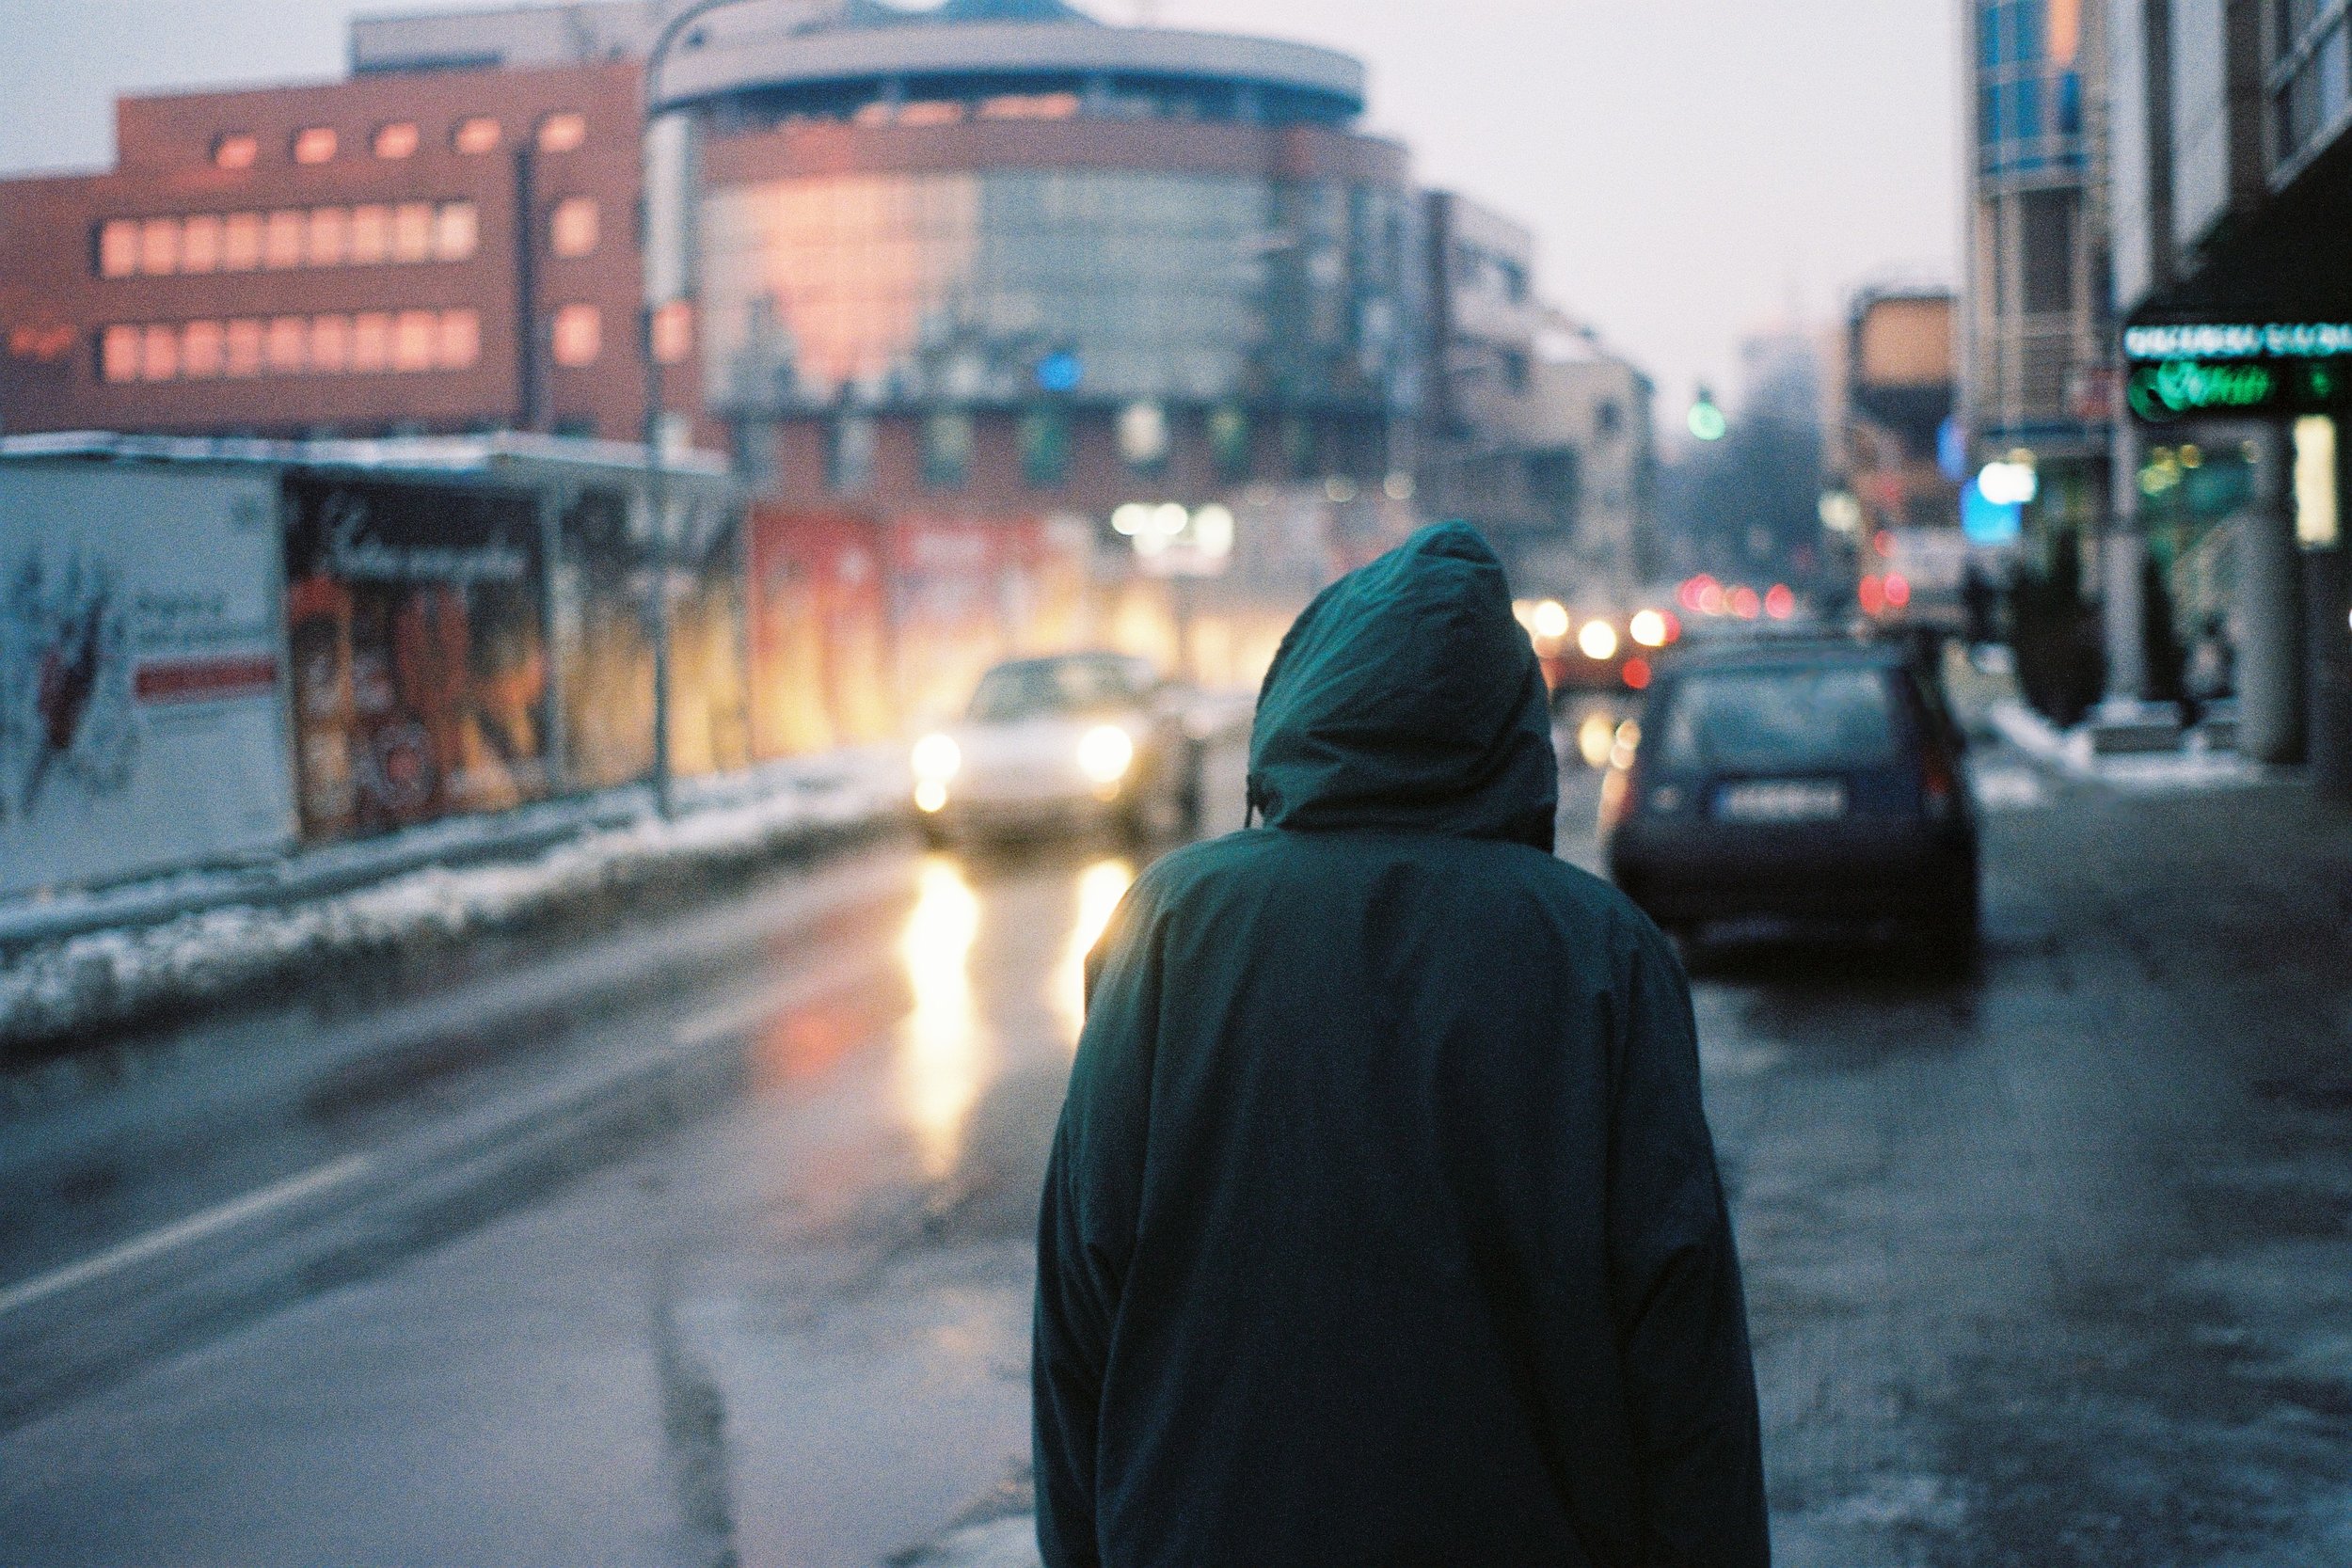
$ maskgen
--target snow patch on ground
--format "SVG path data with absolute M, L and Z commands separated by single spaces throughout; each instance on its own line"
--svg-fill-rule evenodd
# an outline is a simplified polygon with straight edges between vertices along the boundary
M 2247 786 L 2278 777 L 2276 770 L 2230 752 L 2208 748 L 2201 734 L 2190 734 L 2179 750 L 2157 752 L 2102 754 L 2095 752 L 2087 727 L 2061 732 L 2046 719 L 2019 702 L 1995 703 L 1988 718 L 2004 738 L 2032 757 L 2069 775 L 2140 794 Z
M 653 877 L 755 860 L 826 833 L 869 826 L 899 811 L 904 768 L 894 752 L 850 755 L 827 771 L 770 776 L 764 784 L 707 790 L 669 822 L 649 816 L 613 826 L 586 826 L 575 836 L 524 858 L 457 867 L 429 864 L 350 892 L 286 905 L 231 904 L 197 911 L 151 924 L 94 931 L 23 951 L 0 968 L 0 1046 L 56 1038 L 123 1022 L 159 1009 L 227 997 L 345 958 L 448 942 L 528 922 L 590 897 L 625 891 Z

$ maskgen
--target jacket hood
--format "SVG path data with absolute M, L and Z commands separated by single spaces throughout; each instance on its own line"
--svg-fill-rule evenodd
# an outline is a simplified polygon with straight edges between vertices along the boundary
M 1546 689 L 1530 640 L 1515 619 L 1502 565 L 1481 537 L 1464 523 L 1444 523 L 1422 530 L 1408 542 L 1328 587 L 1303 611 L 1284 638 L 1261 689 L 1250 747 L 1249 799 L 1268 826 L 1299 831 L 1389 831 L 1506 839 L 1551 850 L 1557 800 L 1557 768 Z

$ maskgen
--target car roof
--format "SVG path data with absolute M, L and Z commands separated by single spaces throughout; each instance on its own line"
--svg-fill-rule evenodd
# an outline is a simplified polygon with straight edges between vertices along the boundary
M 1111 663 L 1149 667 L 1150 661 L 1144 657 L 1105 650 L 1089 650 L 1068 653 L 1028 657 L 1004 661 L 991 667 L 990 672 L 1041 668 L 1077 663 Z
M 1705 672 L 1822 667 L 1901 668 L 1909 664 L 1909 655 L 1900 644 L 1822 634 L 1712 643 L 1680 649 L 1661 673 L 1661 677 Z

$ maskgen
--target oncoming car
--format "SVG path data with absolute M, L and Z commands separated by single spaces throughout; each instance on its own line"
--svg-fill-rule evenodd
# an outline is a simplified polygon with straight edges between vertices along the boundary
M 1612 879 L 1663 927 L 1692 935 L 1710 922 L 1752 918 L 1900 925 L 1928 939 L 1940 958 L 1963 962 L 1976 949 L 1979 901 L 1977 822 L 1960 766 L 1961 736 L 1932 683 L 1923 679 L 1899 646 L 1809 640 L 1689 654 L 1661 672 L 1640 721 L 1620 738 L 1603 786 L 1601 819 Z
M 1173 688 L 1146 660 L 1104 652 L 1012 660 L 989 669 L 978 683 L 963 720 L 920 737 L 911 754 L 914 802 L 924 835 L 934 847 L 965 835 L 1041 833 L 1107 826 L 1135 840 L 1171 836 L 1193 828 L 1200 802 L 1200 746 L 1184 727 Z

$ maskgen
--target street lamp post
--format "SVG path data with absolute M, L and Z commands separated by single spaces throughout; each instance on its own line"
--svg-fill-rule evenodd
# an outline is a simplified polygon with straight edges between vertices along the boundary
M 656 266 L 657 215 L 652 209 L 660 73 L 670 51 L 694 23 L 714 11 L 745 0 L 698 0 L 675 13 L 661 27 L 646 55 L 641 81 L 641 183 L 647 198 L 640 237 L 644 300 L 641 313 L 640 341 L 644 369 L 644 488 L 650 524 L 653 582 L 650 611 L 654 687 L 652 782 L 658 814 L 667 819 L 675 810 L 671 734 L 671 638 L 670 610 L 671 544 L 666 492 L 666 460 L 661 450 L 665 409 L 660 329 L 662 309 L 691 296 L 684 235 L 680 234 L 675 294 L 664 298 L 667 269 Z M 682 214 L 691 209 L 691 193 L 685 190 L 686 169 L 677 170 Z

